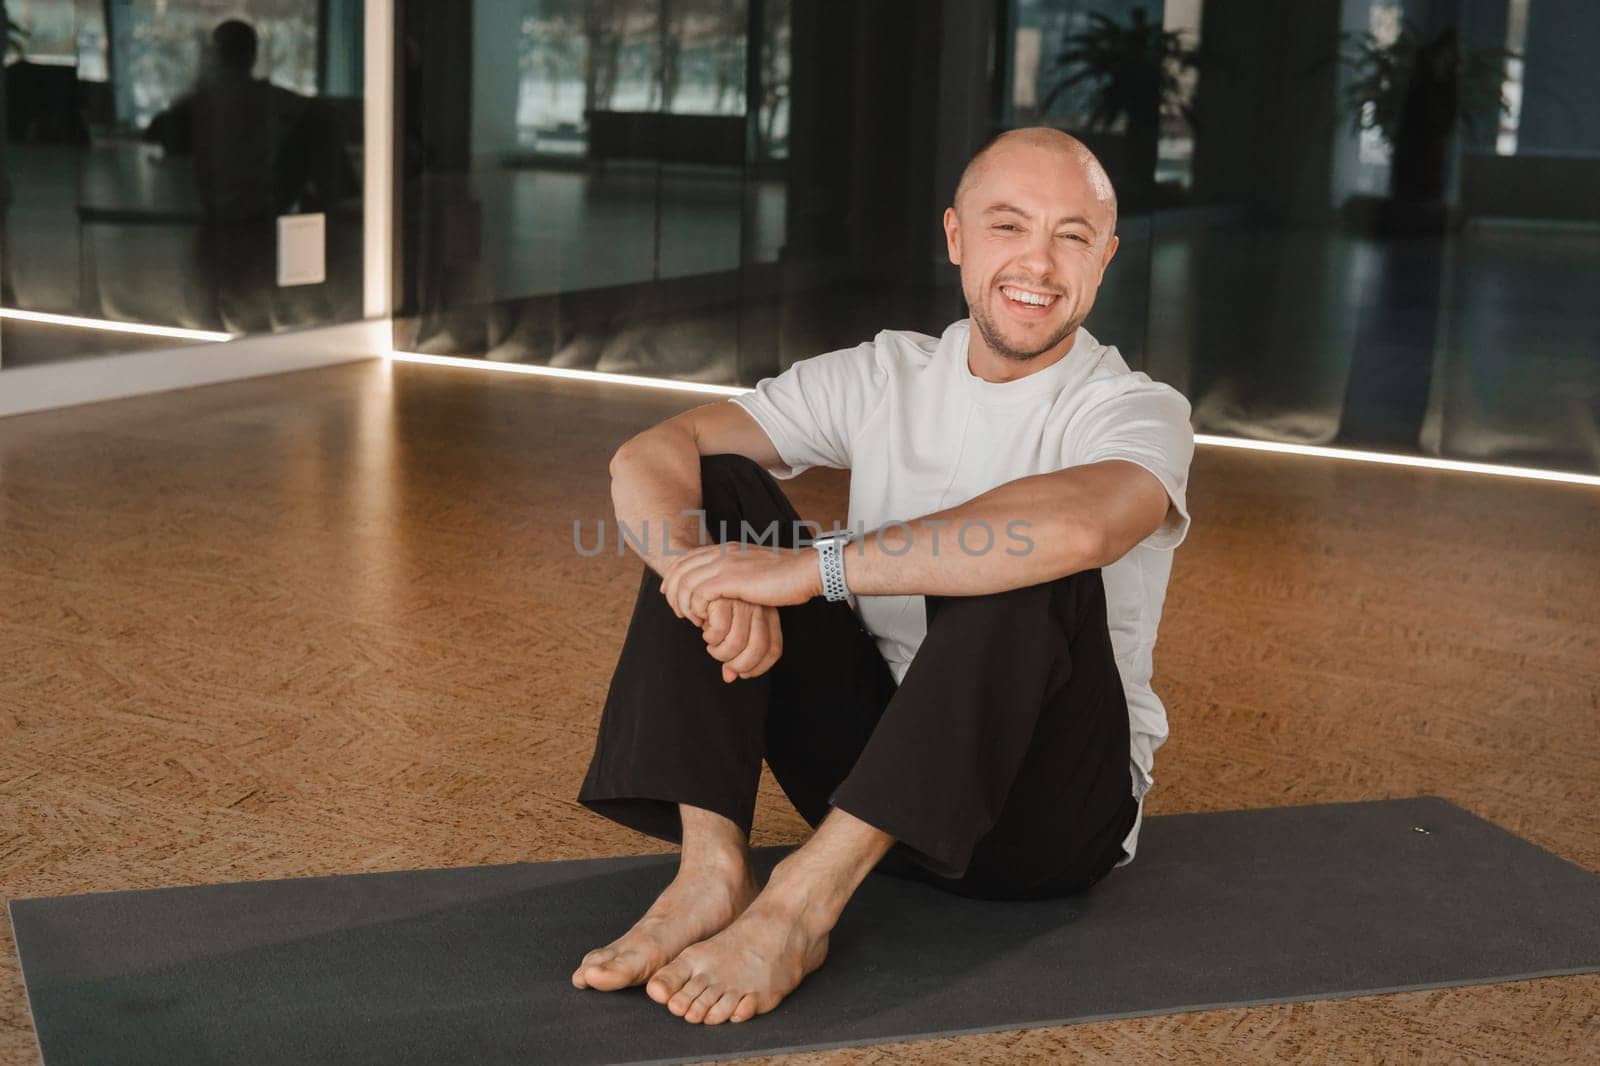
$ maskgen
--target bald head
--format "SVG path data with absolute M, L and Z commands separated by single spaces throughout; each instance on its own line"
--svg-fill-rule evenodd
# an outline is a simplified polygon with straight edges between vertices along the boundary
M 1115 232 L 1117 208 L 1113 187 L 1101 164 L 1082 142 L 1058 130 L 1034 127 L 1010 131 L 995 138 L 974 155 L 962 175 L 952 206 L 944 212 L 943 225 L 950 262 L 958 267 L 971 322 L 969 368 L 994 380 L 1010 380 L 1027 365 L 1047 365 L 1070 350 L 1076 333 L 1093 306 L 1101 282 L 1121 243 Z
M 1058 159 L 1061 165 L 1076 168 L 1110 216 L 1109 232 L 1115 232 L 1117 213 L 1117 200 L 1110 178 L 1097 158 L 1081 141 L 1060 130 L 1049 127 L 1026 127 L 1004 132 L 992 138 L 973 155 L 962 172 L 953 200 L 953 206 L 960 210 L 963 198 L 996 167 L 1003 167 L 1008 156 L 1020 152 L 1035 152 L 1048 154 Z

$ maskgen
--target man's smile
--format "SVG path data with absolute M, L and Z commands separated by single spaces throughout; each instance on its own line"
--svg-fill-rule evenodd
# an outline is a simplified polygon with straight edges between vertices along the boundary
M 1045 317 L 1060 297 L 1058 293 L 1051 293 L 1009 284 L 1002 284 L 999 288 L 1007 308 L 1020 317 L 1029 319 Z

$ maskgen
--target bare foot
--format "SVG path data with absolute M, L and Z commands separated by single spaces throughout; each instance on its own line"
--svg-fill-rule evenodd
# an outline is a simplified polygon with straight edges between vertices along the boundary
M 647 982 L 647 995 L 691 1023 L 719 1024 L 724 1021 L 740 1022 L 771 1010 L 809 974 L 822 965 L 828 950 L 827 929 L 803 918 L 801 909 L 765 892 L 725 929 L 709 939 L 687 947 Z
M 685 948 L 727 927 L 757 897 L 760 887 L 748 865 L 738 869 L 682 871 L 627 933 L 606 946 L 589 952 L 571 978 L 575 987 L 611 991 L 643 983 Z

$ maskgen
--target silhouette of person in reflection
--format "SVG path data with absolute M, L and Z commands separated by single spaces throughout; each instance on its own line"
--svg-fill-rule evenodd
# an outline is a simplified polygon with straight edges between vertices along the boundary
M 194 89 L 152 120 L 144 137 L 162 145 L 169 155 L 192 155 L 195 192 L 203 215 L 198 265 L 216 283 L 217 317 L 232 332 L 258 332 L 272 329 L 276 274 L 276 217 L 292 210 L 323 211 L 353 186 L 336 111 L 253 73 L 259 50 L 258 33 L 246 22 L 230 18 L 213 29 L 209 60 Z
M 256 32 L 248 23 L 232 18 L 214 28 L 209 60 L 194 89 L 152 120 L 145 138 L 162 144 L 170 155 L 192 155 L 196 192 L 209 220 L 237 222 L 270 218 L 290 208 L 298 198 L 307 172 L 303 162 L 294 158 L 305 139 L 300 130 L 310 102 L 302 95 L 252 75 L 260 44 Z

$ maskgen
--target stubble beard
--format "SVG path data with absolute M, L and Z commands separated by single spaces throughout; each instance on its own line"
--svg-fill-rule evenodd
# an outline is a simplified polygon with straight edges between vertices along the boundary
M 1014 347 L 1003 338 L 992 320 L 981 306 L 974 305 L 970 309 L 970 316 L 989 349 L 996 354 L 1006 359 L 1018 362 L 1026 362 L 1050 351 L 1076 331 L 1080 323 L 1068 322 L 1042 346 L 1034 350 L 1025 350 Z

